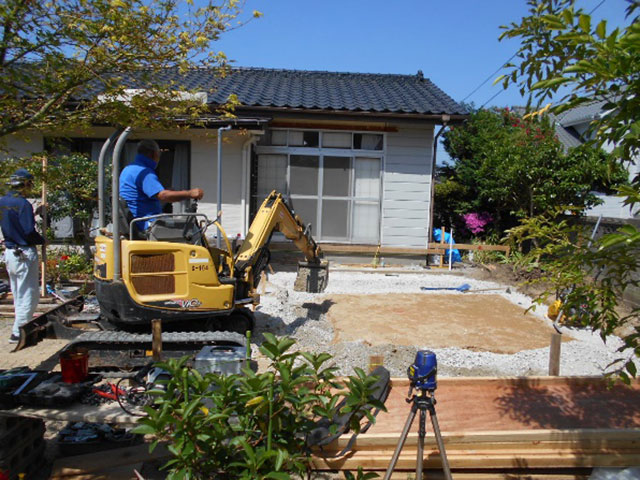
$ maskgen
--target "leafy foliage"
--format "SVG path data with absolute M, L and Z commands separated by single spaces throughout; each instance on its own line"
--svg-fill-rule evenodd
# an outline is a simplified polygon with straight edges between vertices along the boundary
M 529 0 L 530 15 L 505 28 L 502 38 L 519 38 L 522 43 L 517 56 L 518 61 L 502 79 L 504 87 L 517 83 L 523 93 L 529 93 L 529 104 L 538 106 L 560 94 L 560 101 L 552 108 L 550 103 L 542 109 L 557 113 L 596 101 L 604 103 L 604 114 L 593 119 L 590 128 L 592 146 L 597 148 L 606 144 L 613 145 L 613 159 L 622 167 L 640 159 L 640 30 L 640 23 L 635 13 L 640 5 L 637 0 L 628 2 L 626 27 L 609 29 L 605 20 L 597 23 L 571 0 Z M 639 268 L 640 232 L 635 226 L 626 225 L 614 233 L 603 236 L 590 246 L 573 224 L 564 220 L 555 211 L 526 222 L 513 233 L 521 239 L 537 239 L 539 248 L 531 254 L 547 260 L 546 270 L 555 290 L 563 292 L 564 310 L 580 310 L 587 313 L 579 319 L 583 324 L 599 330 L 603 336 L 625 325 L 630 327 L 624 335 L 626 349 L 619 365 L 621 378 L 626 381 L 637 375 L 633 357 L 640 356 L 640 331 L 639 310 L 635 309 L 629 314 L 623 314 L 620 308 L 624 292 L 630 287 L 638 285 L 637 274 Z M 634 207 L 640 199 L 640 178 L 636 177 L 627 185 L 620 187 L 619 191 L 626 204 Z
M 443 191 L 436 190 L 436 201 L 438 206 L 445 202 L 451 203 L 458 214 L 477 212 L 486 212 L 495 219 L 498 234 L 518 223 L 519 219 L 532 217 L 560 205 L 569 205 L 584 208 L 594 205 L 598 198 L 590 192 L 596 188 L 601 189 L 610 182 L 620 182 L 625 180 L 625 173 L 618 168 L 608 172 L 605 152 L 588 148 L 576 148 L 565 153 L 548 118 L 524 118 L 509 109 L 497 110 L 479 110 L 472 113 L 469 120 L 460 127 L 452 127 L 444 136 L 444 146 L 454 161 L 448 180 L 462 187 L 457 189 L 450 189 L 452 194 L 462 194 L 458 197 L 437 195 Z
M 213 48 L 222 33 L 235 28 L 261 13 L 242 16 L 243 2 L 238 0 L 213 1 L 209 0 L 68 0 L 44 1 L 4 0 L 0 5 L 0 106 L 3 114 L 0 120 L 0 137 L 30 129 L 46 129 L 54 126 L 68 128 L 87 126 L 94 122 L 115 125 L 140 125 L 147 128 L 164 126 L 177 115 L 187 119 L 197 117 L 205 106 L 186 95 L 176 96 L 176 90 L 188 92 L 186 75 L 180 82 L 166 80 L 166 70 L 186 74 L 189 68 L 196 66 L 223 67 L 227 57 Z M 128 90 L 131 79 L 136 79 L 135 90 Z
M 172 360 L 161 366 L 172 375 L 164 391 L 157 391 L 154 406 L 147 408 L 148 417 L 143 418 L 136 432 L 156 435 L 156 442 L 167 441 L 173 457 L 167 464 L 170 479 L 216 478 L 243 479 L 289 479 L 291 474 L 302 475 L 309 467 L 309 450 L 306 444 L 307 435 L 316 427 L 316 421 L 321 418 L 332 418 L 341 400 L 345 400 L 341 413 L 353 412 L 350 428 L 358 433 L 363 417 L 375 422 L 366 405 L 384 410 L 384 405 L 370 398 L 372 387 L 376 379 L 357 369 L 356 374 L 341 382 L 334 376 L 335 368 L 327 365 L 331 355 L 291 351 L 294 340 L 265 333 L 265 340 L 259 349 L 271 362 L 269 370 L 260 374 L 245 368 L 244 375 L 221 376 L 214 374 L 203 375 L 186 366 L 186 359 L 176 361 Z

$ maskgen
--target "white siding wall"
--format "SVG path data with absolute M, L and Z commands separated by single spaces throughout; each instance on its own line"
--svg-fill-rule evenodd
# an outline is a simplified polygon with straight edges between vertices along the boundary
M 387 134 L 384 171 L 382 215 L 382 244 L 386 246 L 425 248 L 428 237 L 429 216 L 430 210 L 431 166 L 432 159 L 433 127 L 428 128 L 399 128 L 397 132 Z

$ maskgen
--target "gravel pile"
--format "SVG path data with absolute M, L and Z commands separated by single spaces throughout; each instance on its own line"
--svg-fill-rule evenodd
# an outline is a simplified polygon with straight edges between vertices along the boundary
M 326 315 L 329 304 L 323 302 L 324 295 L 337 294 L 362 295 L 388 293 L 412 293 L 427 295 L 420 287 L 449 287 L 468 283 L 472 290 L 487 290 L 473 295 L 497 294 L 526 309 L 533 303 L 529 297 L 514 291 L 508 286 L 461 276 L 439 273 L 417 273 L 413 271 L 395 274 L 331 271 L 329 284 L 324 294 L 311 294 L 293 291 L 295 273 L 281 272 L 269 275 L 267 286 L 256 313 L 255 341 L 261 343 L 263 332 L 268 331 L 280 336 L 287 335 L 296 339 L 298 348 L 306 351 L 331 353 L 340 375 L 352 374 L 354 366 L 366 369 L 371 355 L 384 355 L 384 363 L 393 376 L 406 376 L 406 367 L 412 363 L 417 349 L 429 348 L 429 345 L 397 346 L 391 344 L 371 346 L 362 341 L 334 343 L 334 330 Z M 548 368 L 549 347 L 509 354 L 472 351 L 459 348 L 431 349 L 437 354 L 440 376 L 523 376 L 546 375 Z M 615 351 L 623 344 L 619 337 L 608 337 L 605 344 L 598 334 L 587 330 L 565 328 L 564 332 L 576 340 L 562 344 L 561 375 L 600 375 L 606 372 L 609 365 L 621 355 Z M 465 295 L 455 291 L 439 290 L 436 294 Z M 540 309 L 532 313 L 548 323 Z M 254 344 L 254 355 L 259 355 Z

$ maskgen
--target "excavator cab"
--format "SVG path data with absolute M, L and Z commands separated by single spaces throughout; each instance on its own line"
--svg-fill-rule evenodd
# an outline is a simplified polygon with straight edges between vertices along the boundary
M 169 328 L 179 329 L 231 330 L 242 333 L 253 328 L 253 315 L 249 307 L 258 305 L 260 298 L 256 291 L 262 272 L 266 269 L 270 259 L 269 245 L 273 232 L 278 231 L 297 245 L 306 256 L 294 288 L 314 292 L 323 292 L 328 280 L 328 263 L 321 260 L 322 252 L 300 219 L 287 205 L 280 193 L 273 192 L 265 199 L 251 225 L 244 241 L 235 254 L 220 222 L 194 210 L 176 214 L 161 214 L 134 219 L 119 199 L 119 156 L 130 129 L 126 129 L 118 138 L 112 156 L 112 212 L 116 212 L 109 233 L 104 216 L 104 158 L 115 135 L 105 143 L 99 158 L 99 218 L 101 235 L 96 236 L 94 270 L 96 293 L 102 316 L 120 328 L 148 328 L 152 319 L 159 319 Z M 210 225 L 217 226 L 225 245 L 222 249 L 208 245 L 205 233 Z M 152 225 L 143 232 L 138 226 L 149 219 Z

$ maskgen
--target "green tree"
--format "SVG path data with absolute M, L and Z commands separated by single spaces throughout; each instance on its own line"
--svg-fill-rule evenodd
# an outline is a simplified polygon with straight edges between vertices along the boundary
M 493 217 L 499 234 L 516 225 L 521 219 L 535 216 L 559 206 L 569 206 L 583 209 L 593 205 L 598 201 L 592 190 L 601 189 L 610 180 L 605 153 L 598 149 L 579 147 L 566 152 L 555 136 L 554 128 L 547 117 L 525 119 L 509 109 L 497 110 L 479 110 L 472 113 L 468 121 L 461 126 L 452 128 L 445 134 L 444 141 L 445 148 L 454 161 L 448 182 L 440 184 L 461 197 L 446 199 L 458 213 L 487 212 Z M 625 176 L 621 169 L 617 169 L 612 180 L 616 182 L 624 181 Z
M 538 107 L 555 98 L 556 104 L 545 107 L 556 113 L 594 101 L 606 101 L 605 114 L 593 119 L 590 128 L 593 146 L 614 145 L 613 158 L 619 164 L 625 166 L 640 159 L 640 23 L 636 14 L 640 1 L 628 1 L 626 26 L 610 29 L 605 20 L 597 23 L 571 0 L 530 0 L 530 15 L 505 28 L 501 38 L 517 38 L 521 40 L 516 62 L 502 79 L 505 87 L 516 83 L 529 97 L 529 104 Z M 619 366 L 622 379 L 627 381 L 636 374 L 635 362 L 640 354 L 639 309 L 635 309 L 629 314 L 623 314 L 619 307 L 625 291 L 631 286 L 637 286 L 640 252 L 640 231 L 629 224 L 614 233 L 603 236 L 589 248 L 587 242 L 571 234 L 575 227 L 565 222 L 557 222 L 553 214 L 544 217 L 535 218 L 514 232 L 521 238 L 536 238 L 542 240 L 540 250 L 534 253 L 552 259 L 547 265 L 548 277 L 557 289 L 570 291 L 564 298 L 565 310 L 581 308 L 580 322 L 599 330 L 603 337 L 623 326 L 627 327 L 623 336 L 625 343 Z M 636 177 L 627 185 L 620 188 L 620 194 L 633 209 L 640 199 L 640 178 Z
M 62 155 L 49 160 L 49 167 L 47 171 L 46 180 L 48 192 L 48 216 L 53 220 L 58 220 L 67 217 L 71 217 L 80 225 L 85 255 L 90 261 L 93 257 L 90 233 L 92 220 L 97 209 L 97 162 L 80 153 L 72 153 L 68 155 Z
M 241 25 L 243 1 L 235 0 L 212 1 L 208 0 L 67 0 L 45 1 L 3 0 L 0 4 L 0 129 L 0 137 L 30 129 L 69 128 L 86 126 L 96 122 L 114 125 L 139 125 L 146 127 L 165 125 L 177 115 L 195 117 L 206 106 L 185 96 L 176 95 L 176 90 L 189 91 L 181 81 L 167 80 L 167 69 L 187 75 L 189 68 L 196 66 L 222 67 L 226 64 L 225 54 L 214 49 L 214 43 L 223 32 Z M 135 91 L 130 91 L 132 79 L 136 82 Z M 253 17 L 260 16 L 259 12 L 254 12 Z

